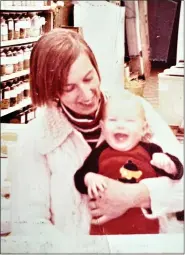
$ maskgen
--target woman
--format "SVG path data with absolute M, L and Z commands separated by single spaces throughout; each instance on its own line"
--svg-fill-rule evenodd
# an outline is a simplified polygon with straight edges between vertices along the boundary
M 79 34 L 63 29 L 56 29 L 41 37 L 32 50 L 30 65 L 30 80 L 32 103 L 37 106 L 41 107 L 37 118 L 28 125 L 16 149 L 10 159 L 10 167 L 12 174 L 12 235 L 48 235 L 55 238 L 62 233 L 73 235 L 88 234 L 90 223 L 90 217 L 88 208 L 75 188 L 73 181 L 73 175 L 82 164 L 93 148 L 97 145 L 100 135 L 99 123 L 101 116 L 101 109 L 105 99 L 107 100 L 100 90 L 101 79 L 94 54 Z M 154 216 L 164 212 L 168 205 L 175 207 L 175 211 L 181 209 L 181 201 L 177 204 L 166 196 L 174 183 L 166 178 L 153 178 L 139 184 L 133 184 L 129 187 L 109 179 L 107 192 L 100 200 L 90 202 L 91 213 L 99 218 L 99 223 L 105 222 L 122 214 L 131 207 L 151 208 Z M 148 121 L 154 133 L 154 138 L 160 142 L 161 147 L 165 150 L 166 141 L 171 141 L 171 147 L 168 151 L 178 156 L 178 143 L 170 130 L 148 103 L 143 100 Z

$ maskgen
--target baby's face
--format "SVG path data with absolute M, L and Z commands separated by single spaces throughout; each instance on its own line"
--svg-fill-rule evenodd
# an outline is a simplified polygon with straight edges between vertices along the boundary
M 123 108 L 123 104 L 119 105 L 118 104 L 114 105 L 108 104 L 104 118 L 102 122 L 102 129 L 104 137 L 108 144 L 114 149 L 120 151 L 126 151 L 131 149 L 137 145 L 141 140 L 142 136 L 144 135 L 146 124 L 145 120 L 142 117 L 139 109 L 132 104 L 126 104 Z

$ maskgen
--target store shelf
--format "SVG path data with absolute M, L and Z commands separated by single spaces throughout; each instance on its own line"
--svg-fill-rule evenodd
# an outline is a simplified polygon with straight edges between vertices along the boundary
M 1 42 L 1 47 L 13 46 L 16 45 L 30 43 L 36 42 L 41 36 L 37 37 L 32 37 L 23 39 L 19 39 L 4 41 Z
M 8 109 L 1 110 L 1 117 L 2 117 L 13 112 L 18 110 L 22 108 L 27 106 L 27 105 L 31 104 L 31 98 L 27 98 L 29 99 L 24 99 L 21 103 L 13 107 L 11 107 Z
M 38 11 L 46 11 L 51 10 L 51 6 L 9 6 L 5 7 L 1 6 L 1 10 L 2 12 L 5 11 L 14 12 L 12 11 L 16 12 L 14 11 L 18 12 L 21 11 L 19 12 L 27 11 L 25 12 Z
M 19 71 L 15 73 L 13 73 L 9 75 L 5 75 L 0 77 L 0 81 L 2 82 L 12 79 L 17 78 L 21 76 L 23 76 L 29 74 L 30 70 L 28 68 L 27 70 Z

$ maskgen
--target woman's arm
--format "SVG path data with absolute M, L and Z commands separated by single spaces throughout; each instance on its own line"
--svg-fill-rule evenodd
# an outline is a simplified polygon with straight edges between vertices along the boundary
M 151 206 L 152 214 L 148 217 L 156 217 L 162 214 L 183 210 L 183 187 L 182 182 L 183 178 L 178 181 L 174 181 L 164 177 L 154 178 L 145 179 L 141 181 L 148 189 L 151 202 Z M 165 153 L 169 153 L 177 157 L 183 165 L 183 151 L 182 147 L 168 125 L 161 117 L 145 99 L 141 98 L 143 106 L 145 110 L 146 117 L 153 134 L 152 142 L 156 143 L 162 148 Z
M 157 112 L 152 106 L 152 105 L 142 98 L 140 98 L 142 102 L 144 108 L 147 121 L 150 127 L 153 134 L 153 137 L 151 142 L 153 142 L 157 144 L 162 148 L 163 152 L 166 152 L 171 154 L 177 157 L 183 164 L 183 153 L 182 148 L 179 142 L 173 132 L 168 125 L 161 117 Z
M 142 207 L 149 208 L 150 206 L 150 198 L 149 193 L 147 187 L 143 184 L 142 183 L 136 184 L 124 184 L 115 180 L 105 177 L 104 176 L 105 180 L 106 178 L 107 188 L 102 195 L 101 198 L 97 198 L 96 201 L 90 201 L 89 203 L 89 207 L 91 211 L 91 215 L 94 217 L 98 217 L 97 221 L 93 219 L 92 222 L 94 224 L 102 224 L 110 220 L 118 217 L 125 213 L 127 210 L 133 207 Z

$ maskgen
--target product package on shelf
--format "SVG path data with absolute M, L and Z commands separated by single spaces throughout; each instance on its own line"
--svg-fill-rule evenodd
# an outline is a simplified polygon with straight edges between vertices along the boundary
M 8 148 L 15 145 L 18 141 L 19 137 L 25 128 L 26 126 L 27 125 L 17 124 L 1 123 L 1 157 L 3 158 L 7 158 L 8 156 Z

